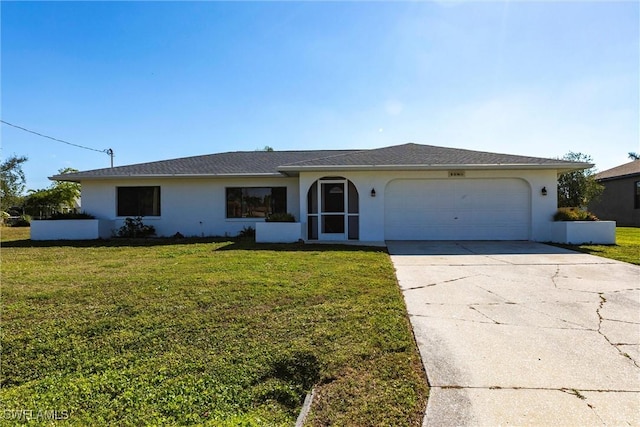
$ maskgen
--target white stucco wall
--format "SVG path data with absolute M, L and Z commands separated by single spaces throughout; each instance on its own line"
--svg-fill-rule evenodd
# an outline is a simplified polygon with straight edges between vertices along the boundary
M 352 181 L 358 190 L 360 203 L 359 214 L 360 242 L 381 242 L 385 240 L 385 189 L 390 182 L 397 179 L 463 179 L 519 178 L 530 186 L 531 212 L 529 239 L 536 241 L 552 241 L 554 236 L 551 219 L 557 208 L 556 170 L 466 170 L 464 178 L 449 177 L 447 170 L 434 171 L 380 171 L 304 172 L 299 177 L 283 178 L 178 178 L 123 180 L 94 180 L 82 182 L 82 193 L 83 209 L 97 218 L 114 220 L 114 229 L 119 228 L 125 218 L 116 216 L 116 186 L 161 186 L 161 217 L 143 217 L 144 223 L 155 226 L 159 236 L 171 236 L 178 232 L 186 236 L 235 236 L 245 226 L 255 226 L 261 219 L 226 219 L 225 187 L 260 187 L 287 186 L 287 209 L 302 225 L 303 237 L 307 234 L 307 192 L 315 181 L 326 176 L 341 176 Z M 371 189 L 376 189 L 376 197 L 370 197 Z M 548 191 L 546 197 L 540 193 L 543 187 Z
M 340 176 L 348 179 L 353 182 L 359 192 L 360 206 L 360 240 L 364 242 L 379 242 L 385 240 L 384 232 L 385 228 L 385 189 L 390 182 L 397 179 L 465 179 L 518 178 L 523 180 L 530 186 L 531 208 L 530 235 L 529 239 L 535 241 L 551 241 L 553 236 L 552 218 L 557 209 L 557 175 L 555 170 L 466 170 L 464 178 L 453 177 L 449 178 L 448 169 L 439 171 L 347 171 L 330 173 L 322 172 L 306 172 L 300 174 L 300 222 L 306 222 L 307 212 L 306 199 L 308 190 L 315 181 L 326 176 Z M 546 186 L 547 195 L 543 196 L 540 191 Z M 376 197 L 370 197 L 371 189 L 375 189 Z M 307 231 L 305 223 L 303 230 Z M 501 217 L 495 220 L 500 221 Z
M 256 223 L 256 242 L 261 243 L 292 243 L 297 241 L 302 238 L 302 234 L 301 223 L 297 222 L 263 222 L 259 223 Z
M 559 221 L 552 224 L 552 228 L 554 231 L 554 237 L 550 240 L 557 243 L 574 244 L 606 244 L 608 245 L 616 243 L 616 221 Z
M 83 210 L 98 218 L 114 220 L 114 230 L 121 226 L 124 218 L 116 216 L 116 186 L 161 186 L 161 217 L 143 217 L 143 223 L 155 226 L 158 236 L 171 236 L 178 232 L 186 236 L 235 236 L 244 226 L 251 226 L 255 228 L 255 224 L 264 220 L 255 218 L 226 219 L 226 187 L 264 187 L 287 186 L 287 210 L 299 219 L 299 205 L 298 178 L 255 178 L 237 179 L 161 178 L 155 179 L 121 180 L 94 180 L 82 182 L 82 192 Z
M 80 220 L 38 220 L 32 221 L 30 229 L 30 236 L 31 240 L 91 240 L 101 238 L 107 238 L 111 237 L 112 221 L 104 219 L 84 219 Z

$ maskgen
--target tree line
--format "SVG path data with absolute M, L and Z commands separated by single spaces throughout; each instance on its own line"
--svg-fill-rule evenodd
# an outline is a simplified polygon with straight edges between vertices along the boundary
M 3 217 L 28 215 L 32 217 L 47 218 L 54 214 L 74 210 L 81 193 L 79 183 L 60 181 L 54 181 L 48 188 L 33 190 L 28 190 L 25 194 L 26 178 L 21 166 L 29 159 L 25 156 L 11 155 L 0 164 L 0 208 L 3 213 Z M 78 171 L 72 168 L 65 168 L 58 170 L 59 175 Z

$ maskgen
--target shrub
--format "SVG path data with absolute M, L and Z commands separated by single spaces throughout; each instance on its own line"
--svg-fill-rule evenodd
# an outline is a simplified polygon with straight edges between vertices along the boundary
M 265 222 L 295 222 L 295 216 L 290 213 L 274 213 L 265 218 Z
M 554 221 L 598 221 L 599 219 L 593 214 L 585 210 L 577 208 L 572 207 L 570 208 L 559 208 L 557 212 L 554 215 Z
M 0 222 L 1 224 L 5 224 L 5 222 L 9 219 L 10 215 L 8 212 L 2 211 L 0 213 Z
M 95 216 L 92 215 L 85 212 L 76 213 L 74 212 L 70 212 L 66 213 L 55 213 L 51 215 L 50 220 L 59 220 L 80 219 L 95 219 Z
M 117 235 L 120 237 L 134 238 L 141 237 L 146 237 L 155 235 L 155 227 L 148 225 L 143 224 L 141 217 L 132 218 L 128 216 L 125 220 L 124 225 L 118 230 Z
M 22 215 L 11 225 L 14 227 L 29 227 L 31 223 L 32 219 L 30 215 Z
M 238 234 L 237 237 L 243 239 L 255 239 L 256 232 L 254 227 L 249 226 L 245 226 Z

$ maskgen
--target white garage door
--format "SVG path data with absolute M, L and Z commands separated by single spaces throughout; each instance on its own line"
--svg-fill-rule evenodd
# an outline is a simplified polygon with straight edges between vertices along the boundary
M 392 180 L 385 190 L 385 239 L 390 240 L 528 240 L 531 214 L 529 185 L 521 179 L 489 179 L 405 180 Z

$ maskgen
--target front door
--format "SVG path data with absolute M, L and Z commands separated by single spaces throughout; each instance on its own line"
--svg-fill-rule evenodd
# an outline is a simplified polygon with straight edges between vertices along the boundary
M 346 240 L 346 213 L 345 209 L 346 205 L 346 200 L 345 181 L 329 181 L 327 182 L 321 182 L 319 206 L 320 206 L 319 218 L 320 222 L 320 240 Z
M 359 198 L 357 189 L 351 181 L 341 177 L 326 177 L 314 182 L 307 193 L 307 238 L 311 240 L 359 240 Z

